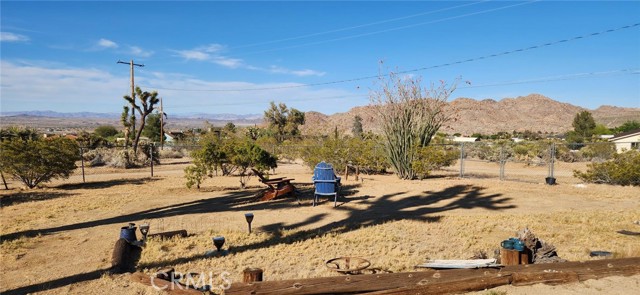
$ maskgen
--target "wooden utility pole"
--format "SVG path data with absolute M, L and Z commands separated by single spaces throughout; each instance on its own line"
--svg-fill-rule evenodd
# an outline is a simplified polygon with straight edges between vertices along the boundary
M 134 73 L 134 66 L 143 67 L 144 67 L 144 64 L 138 64 L 134 63 L 133 58 L 129 63 L 118 60 L 117 64 L 126 64 L 130 65 L 130 73 L 131 93 L 131 97 L 133 101 L 132 106 L 131 112 L 132 120 L 132 134 L 136 134 L 135 121 L 135 94 Z

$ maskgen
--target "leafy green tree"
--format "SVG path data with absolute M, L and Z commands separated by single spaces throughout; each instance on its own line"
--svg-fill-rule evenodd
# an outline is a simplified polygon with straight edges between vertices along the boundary
M 24 140 L 36 140 L 42 137 L 35 129 L 28 128 L 24 128 L 13 126 L 8 126 L 10 127 L 0 129 L 0 140 L 4 141 L 9 139 L 18 138 Z
M 32 188 L 56 178 L 68 178 L 76 167 L 75 162 L 80 160 L 79 147 L 75 141 L 69 139 L 63 138 L 44 139 L 40 138 L 32 139 L 24 139 L 16 137 L 0 142 L 0 170 L 5 173 L 24 183 L 28 188 Z
M 423 88 L 420 77 L 416 79 L 399 75 L 394 73 L 389 73 L 388 78 L 380 77 L 381 86 L 379 90 L 372 93 L 371 99 L 375 106 L 381 123 L 383 138 L 389 161 L 400 179 L 412 179 L 417 177 L 412 165 L 416 157 L 419 148 L 428 146 L 432 138 L 440 128 L 444 124 L 453 118 L 456 113 L 448 109 L 447 100 L 455 88 L 455 84 L 449 87 L 444 81 L 437 87 Z
M 617 133 L 621 133 L 628 132 L 634 130 L 640 129 L 640 122 L 635 120 L 631 120 L 633 121 L 628 121 L 626 122 L 622 125 L 615 128 L 615 132 Z
M 294 108 L 289 109 L 284 103 L 280 103 L 277 105 L 272 101 L 268 110 L 264 111 L 264 118 L 268 125 L 275 135 L 277 141 L 280 142 L 284 141 L 287 137 L 298 136 L 299 134 L 298 126 L 304 124 L 305 120 L 305 116 L 304 113 Z
M 363 132 L 362 118 L 360 116 L 356 115 L 354 118 L 352 129 L 352 134 L 353 132 L 354 137 L 361 137 Z
M 142 135 L 147 137 L 153 142 L 161 142 L 162 125 L 161 127 L 162 122 L 160 113 L 152 113 L 147 116 L 146 123 L 143 129 Z
M 107 139 L 116 135 L 119 133 L 117 129 L 113 126 L 109 125 L 101 125 L 94 129 L 94 134 L 104 139 Z
M 263 172 L 271 168 L 277 167 L 277 158 L 261 148 L 253 141 L 249 139 L 241 139 L 232 137 L 221 139 L 212 135 L 208 135 L 200 140 L 201 148 L 191 153 L 194 160 L 194 165 L 185 168 L 186 185 L 190 188 L 194 185 L 199 188 L 203 180 L 207 177 L 212 177 L 215 172 L 219 169 L 223 170 L 223 175 L 227 175 L 236 171 L 240 177 L 241 188 L 245 188 L 250 175 L 248 172 L 252 168 Z
M 140 115 L 140 125 L 137 131 L 133 142 L 133 146 L 134 154 L 138 155 L 137 154 L 137 149 L 139 141 L 146 123 L 146 119 L 153 111 L 155 106 L 160 100 L 156 91 L 149 92 L 145 91 L 143 92 L 139 87 L 135 87 L 135 95 L 132 99 L 132 97 L 125 94 L 124 99 L 129 102 L 134 109 L 137 110 Z M 136 104 L 136 96 L 141 105 Z M 135 116 L 133 119 L 135 120 Z
M 572 125 L 574 129 L 576 135 L 582 137 L 583 141 L 584 140 L 591 138 L 593 134 L 596 124 L 594 119 L 589 111 L 582 111 L 575 116 Z
M 614 134 L 613 130 L 612 130 L 608 128 L 603 124 L 596 124 L 595 128 L 593 130 L 593 134 L 596 135 L 610 135 Z

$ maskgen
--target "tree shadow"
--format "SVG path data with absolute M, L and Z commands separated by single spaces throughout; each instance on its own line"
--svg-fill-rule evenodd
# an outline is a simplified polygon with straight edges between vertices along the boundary
M 160 180 L 157 178 L 132 178 L 130 179 L 118 179 L 102 181 L 92 181 L 83 183 L 79 183 L 63 184 L 56 186 L 56 188 L 64 190 L 89 189 L 99 189 L 108 188 L 121 185 L 142 185 Z
M 37 201 L 41 201 L 66 197 L 74 195 L 70 193 L 50 192 L 40 192 L 36 191 L 32 192 L 28 192 L 19 192 L 11 194 L 0 196 L 0 207 L 5 207 L 22 203 L 29 202 Z
M 231 191 L 223 196 L 204 199 L 154 208 L 133 213 L 102 219 L 82 222 L 60 226 L 16 232 L 3 235 L 0 236 L 0 241 L 4 241 L 13 240 L 20 237 L 32 237 L 38 235 L 46 235 L 64 231 L 82 229 L 111 224 L 124 224 L 141 220 L 156 219 L 196 214 L 237 211 L 244 211 L 268 209 L 282 209 L 299 206 L 289 200 L 282 199 L 266 202 L 255 202 L 256 193 L 261 190 L 244 190 L 242 191 Z
M 442 218 L 439 214 L 451 210 L 481 208 L 492 210 L 503 210 L 517 207 L 508 203 L 511 199 L 498 194 L 486 195 L 481 191 L 485 188 L 469 185 L 456 185 L 440 191 L 427 191 L 417 195 L 404 197 L 405 191 L 376 197 L 363 196 L 345 197 L 346 202 L 357 200 L 366 205 L 357 207 L 343 206 L 332 209 L 346 212 L 346 218 L 311 229 L 300 230 L 289 235 L 283 235 L 281 229 L 295 230 L 310 226 L 328 217 L 328 213 L 320 213 L 310 216 L 303 221 L 291 224 L 279 222 L 263 226 L 259 229 L 273 233 L 267 240 L 234 247 L 230 250 L 237 253 L 270 247 L 283 244 L 289 244 L 321 237 L 329 233 L 341 234 L 367 226 L 373 226 L 393 220 L 413 220 L 427 222 L 437 222 Z M 114 217 L 49 228 L 13 233 L 0 237 L 3 241 L 23 236 L 31 236 L 117 223 L 125 223 L 141 220 L 193 214 L 270 209 L 283 209 L 299 206 L 289 200 L 279 200 L 267 202 L 253 202 L 257 190 L 231 192 L 220 197 L 215 197 L 165 206 Z M 102 269 L 87 273 L 74 275 L 3 292 L 3 294 L 22 294 L 56 288 L 77 282 L 98 279 L 106 270 Z M 158 268 L 212 258 L 204 254 L 197 254 L 168 261 L 161 261 L 142 264 L 138 268 Z M 356 186 L 343 188 L 355 195 Z M 305 194 L 313 194 L 312 189 L 305 189 Z
M 400 192 L 386 195 L 376 198 L 355 197 L 370 206 L 364 208 L 336 207 L 335 210 L 347 211 L 347 217 L 341 220 L 324 225 L 317 228 L 302 230 L 286 236 L 279 233 L 284 229 L 291 230 L 311 225 L 326 218 L 327 213 L 320 213 L 309 217 L 301 222 L 290 224 L 279 222 L 263 226 L 259 229 L 271 232 L 272 236 L 267 240 L 245 245 L 233 247 L 232 251 L 236 253 L 258 249 L 266 248 L 282 244 L 290 244 L 323 236 L 328 233 L 337 234 L 344 233 L 364 227 L 378 225 L 394 220 L 413 220 L 427 222 L 437 222 L 443 217 L 439 213 L 457 209 L 465 209 L 482 208 L 490 210 L 503 210 L 515 208 L 517 206 L 508 203 L 511 199 L 498 194 L 485 195 L 481 192 L 484 188 L 468 185 L 458 185 L 436 192 L 427 191 L 417 196 L 399 197 L 407 192 Z M 203 254 L 199 254 L 188 257 L 184 257 L 168 261 L 146 263 L 139 266 L 142 268 L 160 268 L 189 262 L 210 257 Z M 440 205 L 435 204 L 447 201 L 451 202 Z

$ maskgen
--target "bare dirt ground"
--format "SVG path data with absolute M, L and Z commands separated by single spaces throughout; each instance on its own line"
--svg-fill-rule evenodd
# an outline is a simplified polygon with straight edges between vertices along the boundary
M 311 169 L 296 163 L 280 164 L 275 175 L 294 178 L 301 204 L 294 197 L 265 202 L 252 202 L 253 197 L 264 187 L 253 177 L 247 190 L 239 190 L 238 177 L 216 177 L 206 180 L 200 190 L 185 188 L 183 174 L 188 160 L 176 159 L 155 167 L 155 176 L 151 179 L 148 168 L 125 170 L 102 168 L 88 169 L 85 184 L 78 172 L 66 180 L 59 180 L 35 190 L 20 190 L 18 182 L 9 182 L 10 190 L 0 190 L 2 207 L 0 211 L 1 259 L 0 294 L 158 294 L 155 290 L 129 281 L 128 275 L 107 275 L 103 272 L 110 267 L 111 254 L 121 227 L 130 222 L 151 222 L 151 232 L 185 229 L 191 234 L 186 239 L 150 240 L 142 255 L 138 268 L 149 273 L 165 267 L 174 267 L 177 271 L 220 274 L 226 271 L 232 281 L 240 281 L 242 269 L 250 266 L 263 268 L 266 280 L 337 275 L 324 268 L 324 261 L 341 256 L 358 256 L 371 260 L 372 266 L 393 272 L 414 270 L 414 266 L 428 259 L 466 259 L 478 251 L 486 251 L 491 257 L 502 239 L 514 236 L 517 230 L 528 227 L 540 238 L 555 245 L 561 257 L 572 261 L 589 260 L 589 251 L 604 250 L 613 252 L 615 257 L 640 257 L 639 237 L 617 234 L 617 230 L 640 230 L 632 221 L 640 220 L 640 188 L 589 184 L 575 185 L 576 181 L 550 186 L 539 183 L 504 181 L 493 179 L 460 179 L 454 176 L 438 177 L 420 181 L 402 181 L 393 175 L 364 175 L 357 181 L 352 177 L 343 181 L 343 197 L 336 208 L 325 198 L 318 207 L 312 207 Z M 610 278 L 562 286 L 501 287 L 491 292 L 499 294 L 628 294 L 640 292 L 640 276 Z M 203 254 L 213 248 L 211 238 L 217 235 L 225 236 L 228 256 L 210 257 Z M 253 234 L 248 234 L 244 215 L 247 211 L 254 213 Z

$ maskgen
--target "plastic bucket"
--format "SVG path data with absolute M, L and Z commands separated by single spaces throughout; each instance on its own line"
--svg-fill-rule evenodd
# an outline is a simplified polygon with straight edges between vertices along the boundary
M 552 177 L 547 177 L 545 178 L 546 184 L 551 185 L 557 184 L 556 183 L 556 178 Z
M 136 227 L 132 227 L 126 226 L 128 227 L 123 227 L 121 228 L 120 237 L 121 238 L 125 239 L 127 242 L 132 243 L 135 241 L 137 241 L 136 232 Z

